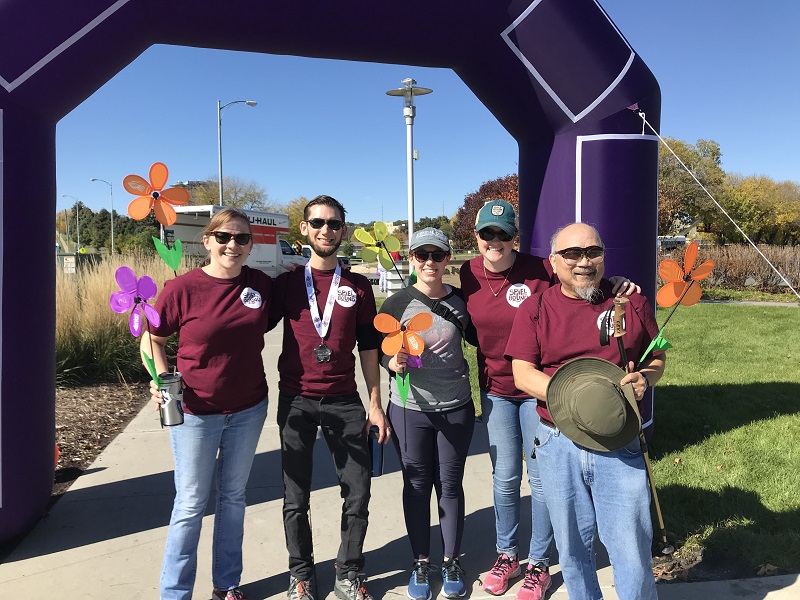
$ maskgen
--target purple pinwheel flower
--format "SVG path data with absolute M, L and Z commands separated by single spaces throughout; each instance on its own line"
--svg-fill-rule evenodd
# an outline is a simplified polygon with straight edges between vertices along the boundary
M 142 332 L 142 313 L 153 327 L 158 327 L 160 323 L 160 317 L 157 311 L 146 302 L 155 297 L 157 292 L 157 287 L 153 279 L 145 275 L 138 279 L 132 269 L 126 266 L 120 266 L 114 276 L 120 288 L 110 296 L 110 308 L 117 313 L 123 313 L 132 308 L 129 323 L 130 333 L 137 338 Z M 139 310 L 135 310 L 138 304 Z

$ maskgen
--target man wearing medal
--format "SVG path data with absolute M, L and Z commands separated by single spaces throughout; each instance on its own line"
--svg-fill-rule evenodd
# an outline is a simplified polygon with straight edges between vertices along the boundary
M 280 430 L 284 487 L 283 517 L 290 571 L 288 600 L 316 600 L 312 538 L 309 517 L 313 446 L 320 427 L 333 457 L 343 499 L 340 548 L 337 555 L 334 593 L 342 600 L 372 600 L 365 588 L 363 545 L 367 529 L 370 492 L 370 464 L 367 433 L 371 425 L 378 426 L 380 443 L 388 442 L 390 431 L 381 403 L 378 352 L 380 338 L 373 325 L 376 309 L 371 285 L 365 276 L 341 268 L 336 253 L 347 232 L 344 207 L 330 196 L 317 196 L 306 205 L 299 231 L 308 238 L 311 256 L 305 268 L 283 274 L 276 279 L 270 313 L 270 326 L 284 320 L 282 350 L 278 364 L 280 377 L 277 421 Z M 369 407 L 366 411 L 357 391 L 354 348 L 356 344 L 369 397 Z

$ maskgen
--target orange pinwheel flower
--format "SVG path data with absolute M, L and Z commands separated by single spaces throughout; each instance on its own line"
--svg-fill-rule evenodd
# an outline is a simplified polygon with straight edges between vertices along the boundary
M 123 188 L 130 193 L 138 196 L 128 205 L 128 213 L 133 219 L 141 220 L 147 217 L 152 209 L 157 219 L 162 225 L 169 226 L 176 222 L 177 216 L 171 205 L 185 205 L 189 203 L 190 197 L 188 191 L 182 188 L 170 188 L 163 190 L 168 178 L 168 170 L 165 164 L 156 161 L 151 167 L 149 173 L 149 182 L 139 175 L 128 175 L 123 180 Z
M 405 325 L 401 325 L 393 316 L 384 313 L 378 314 L 374 319 L 374 324 L 377 330 L 386 334 L 381 347 L 384 354 L 391 356 L 396 355 L 401 348 L 405 348 L 406 352 L 413 356 L 420 356 L 424 349 L 424 342 L 422 338 L 417 332 L 423 331 L 431 327 L 434 319 L 430 313 L 424 312 L 413 316 Z
M 685 253 L 683 267 L 671 259 L 665 259 L 660 263 L 658 271 L 660 277 L 666 282 L 658 292 L 656 297 L 658 305 L 664 307 L 669 307 L 680 301 L 680 305 L 689 306 L 694 305 L 700 300 L 702 293 L 700 286 L 697 282 L 709 276 L 714 268 L 713 260 L 708 260 L 696 267 L 692 268 L 698 255 L 698 243 L 694 241 L 689 244 Z

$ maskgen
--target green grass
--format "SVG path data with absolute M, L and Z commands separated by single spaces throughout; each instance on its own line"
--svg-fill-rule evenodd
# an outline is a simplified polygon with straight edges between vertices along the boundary
M 701 547 L 706 556 L 723 560 L 731 557 L 754 568 L 767 563 L 788 571 L 800 572 L 800 376 L 800 309 L 791 306 L 704 304 L 678 309 L 663 334 L 674 346 L 667 353 L 667 371 L 657 386 L 655 424 L 650 453 L 664 520 L 670 541 L 679 549 Z M 480 410 L 475 349 L 468 346 L 464 352 L 470 365 L 474 402 Z M 659 309 L 657 318 L 663 324 L 669 311 Z
M 703 300 L 732 301 L 759 301 L 776 302 L 797 303 L 799 298 L 789 291 L 782 293 L 771 293 L 754 290 L 737 290 L 717 288 L 703 289 Z
M 795 333 L 800 329 L 800 310 L 793 307 L 702 304 L 679 309 L 663 334 L 675 347 L 668 351 L 666 374 L 656 388 L 656 414 L 651 456 L 666 526 L 678 544 L 700 544 L 707 553 L 718 557 L 734 556 L 754 566 L 767 563 L 792 571 L 800 570 L 800 417 L 799 411 L 800 340 Z M 658 311 L 659 323 L 666 319 L 666 311 Z

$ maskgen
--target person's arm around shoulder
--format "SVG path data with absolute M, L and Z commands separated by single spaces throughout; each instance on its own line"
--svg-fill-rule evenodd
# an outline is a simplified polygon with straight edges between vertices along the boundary
M 630 296 L 634 293 L 641 294 L 641 287 L 632 281 L 623 276 L 613 276 L 608 279 L 612 286 L 612 293 L 618 296 L 623 295 Z

